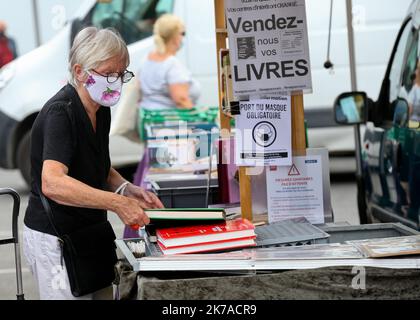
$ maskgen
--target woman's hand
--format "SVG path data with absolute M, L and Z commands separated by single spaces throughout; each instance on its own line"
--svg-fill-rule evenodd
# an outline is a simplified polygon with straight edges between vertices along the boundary
M 163 204 L 161 202 L 156 195 L 143 189 L 143 188 L 136 186 L 133 184 L 128 184 L 124 192 L 124 196 L 134 199 L 135 199 L 139 202 L 142 209 L 149 209 L 164 208 Z
M 131 198 L 117 195 L 119 198 L 114 210 L 124 224 L 128 225 L 141 227 L 150 223 L 150 219 L 148 217 L 144 212 L 141 205 L 140 201 Z

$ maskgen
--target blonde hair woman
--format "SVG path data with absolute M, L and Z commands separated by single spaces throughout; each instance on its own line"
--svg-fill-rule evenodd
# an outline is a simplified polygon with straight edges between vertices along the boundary
M 109 152 L 110 107 L 118 102 L 123 84 L 131 80 L 134 74 L 126 69 L 129 64 L 129 56 L 126 45 L 120 36 L 113 31 L 90 27 L 81 31 L 76 37 L 70 53 L 69 62 L 70 77 L 69 83 L 47 102 L 40 112 L 33 126 L 31 158 L 32 172 L 32 184 L 29 202 L 24 221 L 24 251 L 29 265 L 36 279 L 41 299 L 87 299 L 112 297 L 109 291 L 112 283 L 116 258 L 114 244 L 115 236 L 107 219 L 107 210 L 114 211 L 125 224 L 143 226 L 150 221 L 142 209 L 162 207 L 160 201 L 153 195 L 125 181 L 118 172 L 111 167 Z M 69 246 L 60 239 L 71 239 L 80 268 L 74 266 L 64 253 Z M 106 254 L 109 258 L 104 265 L 93 271 L 92 264 L 96 263 L 96 259 L 102 259 Z M 73 285 L 76 278 L 79 286 Z
M 176 16 L 169 14 L 164 14 L 156 22 L 154 26 L 154 33 L 155 47 L 154 51 L 149 54 L 143 63 L 140 70 L 140 82 L 142 90 L 142 99 L 140 103 L 141 107 L 147 110 L 161 110 L 175 108 L 191 109 L 196 103 L 200 94 L 200 90 L 197 82 L 193 80 L 191 74 L 187 69 L 175 56 L 182 46 L 183 40 L 186 35 L 184 23 Z

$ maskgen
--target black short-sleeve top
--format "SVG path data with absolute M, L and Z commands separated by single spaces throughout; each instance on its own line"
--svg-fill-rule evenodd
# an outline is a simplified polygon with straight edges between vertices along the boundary
M 32 178 L 29 202 L 24 221 L 26 226 L 40 232 L 56 235 L 43 208 L 38 192 L 41 188 L 41 176 L 42 168 L 44 160 L 55 160 L 67 166 L 69 176 L 97 189 L 106 190 L 110 166 L 109 148 L 110 108 L 100 107 L 96 115 L 96 133 L 75 88 L 68 84 L 46 103 L 35 120 L 32 130 L 31 143 L 31 174 Z M 60 232 L 64 234 L 70 233 L 84 227 L 105 221 L 107 217 L 107 212 L 102 210 L 61 205 L 48 198 L 53 213 L 54 223 Z

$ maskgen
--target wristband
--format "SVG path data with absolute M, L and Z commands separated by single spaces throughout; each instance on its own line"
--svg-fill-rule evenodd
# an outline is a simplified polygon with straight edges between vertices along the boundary
M 120 185 L 116 190 L 115 193 L 122 195 L 124 195 L 124 192 L 126 188 L 130 183 L 126 181 Z

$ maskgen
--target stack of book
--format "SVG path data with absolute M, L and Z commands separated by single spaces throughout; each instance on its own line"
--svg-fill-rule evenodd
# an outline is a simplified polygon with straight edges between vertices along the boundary
M 174 254 L 181 254 L 228 250 L 256 246 L 255 240 L 256 236 L 254 229 L 254 225 L 246 219 L 236 219 L 217 224 L 207 225 L 201 225 L 160 229 L 156 231 L 158 244 L 163 254 L 167 255 Z
M 156 231 L 158 229 L 186 226 L 221 223 L 226 220 L 225 210 L 218 208 L 207 208 L 202 209 L 196 208 L 176 208 L 174 209 L 150 209 L 145 211 L 150 220 L 150 224 L 145 227 L 148 238 L 150 242 L 157 242 Z
M 147 239 L 152 242 L 156 241 L 163 254 L 167 255 L 174 254 L 180 254 L 228 250 L 254 246 L 256 237 L 254 224 L 245 219 L 239 219 L 226 221 L 226 214 L 224 209 L 214 208 L 209 208 L 205 209 L 167 209 L 145 210 L 151 221 L 146 227 Z

